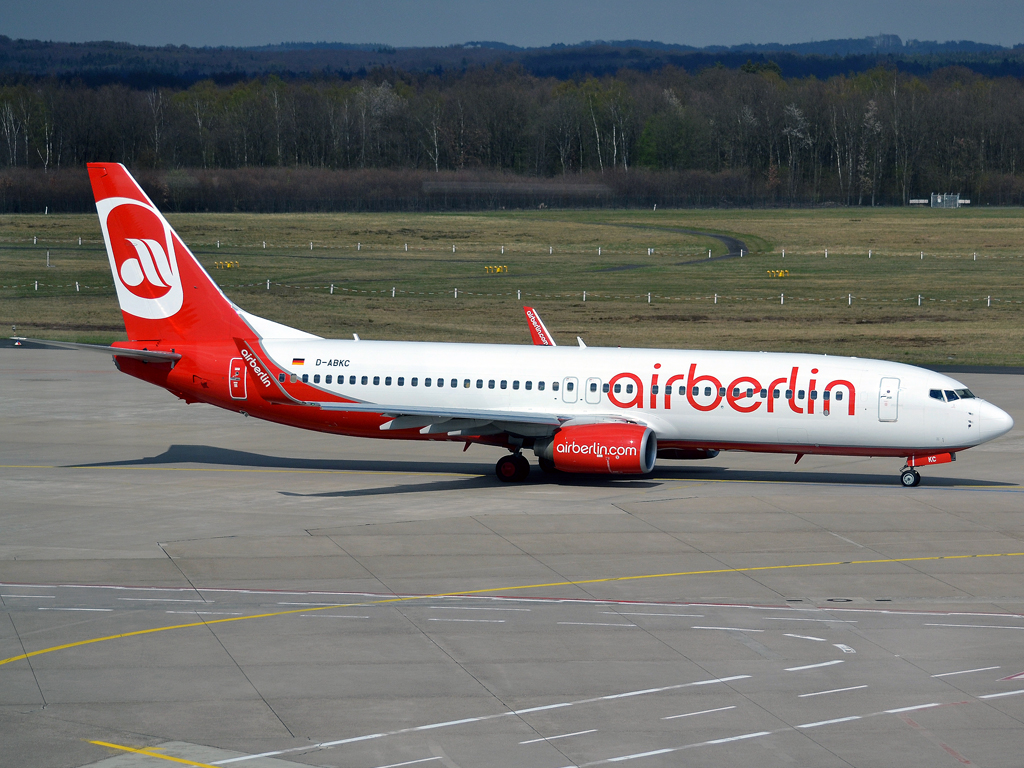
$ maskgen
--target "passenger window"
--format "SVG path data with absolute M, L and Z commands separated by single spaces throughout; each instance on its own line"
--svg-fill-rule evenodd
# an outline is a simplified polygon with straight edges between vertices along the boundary
M 507 380 L 501 380 L 500 384 L 500 388 L 503 390 L 507 389 Z
M 352 375 L 349 379 L 349 384 L 351 385 L 355 385 L 356 383 L 356 376 Z M 340 383 L 341 379 L 339 379 Z
M 596 393 L 598 390 L 597 383 L 595 382 L 591 382 L 590 385 L 590 391 Z
M 431 386 L 432 378 L 428 377 L 424 379 L 424 385 L 425 387 L 429 387 Z
M 937 400 L 941 402 L 943 399 L 942 390 L 937 389 L 933 389 L 929 391 L 929 397 Z
M 810 392 L 810 398 L 812 401 L 818 399 L 818 392 L 813 390 L 811 391 Z
M 835 394 L 835 400 L 840 401 L 843 399 L 843 392 L 841 391 L 836 391 Z
M 531 390 L 532 388 L 532 381 L 527 380 L 524 385 L 526 390 Z
M 626 387 L 626 393 L 628 394 L 632 394 L 633 390 L 634 389 L 633 384 L 627 384 Z
M 450 384 L 451 388 L 457 388 L 458 384 L 457 381 L 458 380 L 454 378 L 450 380 Z M 469 380 L 466 380 L 466 387 L 468 388 L 469 384 Z
M 333 379 L 332 375 L 331 374 L 327 374 L 324 379 L 326 385 L 327 384 L 331 384 Z M 343 383 L 343 377 L 339 377 L 339 383 Z
M 559 390 L 559 386 L 558 382 L 552 382 L 552 391 L 557 391 Z
M 566 387 L 567 391 L 571 391 L 570 392 L 574 390 L 574 383 L 570 381 L 566 383 Z
M 320 377 L 319 373 L 314 375 L 313 383 L 315 384 L 319 384 L 320 382 Z
M 539 381 L 537 386 L 539 391 L 543 391 L 545 388 L 545 382 L 543 381 Z
M 732 396 L 735 398 L 740 396 L 739 395 L 740 391 L 739 388 L 734 388 L 732 392 Z
M 705 396 L 711 396 L 712 394 L 712 388 L 710 387 L 706 387 L 705 390 Z
M 753 389 L 749 387 L 746 391 L 746 397 L 748 398 L 752 398 L 753 396 Z
M 830 400 L 831 394 L 830 390 L 825 390 L 827 391 L 824 391 L 822 396 L 823 400 L 827 401 Z
M 384 386 L 386 387 L 390 387 L 391 385 L 391 377 L 389 376 L 385 376 L 384 379 Z
M 488 388 L 490 389 L 494 389 L 495 387 L 495 380 L 489 380 L 488 383 Z M 479 380 L 477 385 L 479 389 L 481 385 L 481 381 L 480 382 Z
M 303 383 L 308 383 L 308 374 L 304 374 L 303 373 L 302 378 Z
M 602 386 L 602 392 L 607 393 L 608 393 L 610 388 L 608 383 L 604 383 Z
M 418 386 L 418 379 L 417 377 L 413 377 L 410 381 L 410 385 L 414 387 Z
M 405 381 L 404 377 L 398 377 L 397 381 L 397 385 L 400 386 L 404 386 Z
M 793 397 L 793 391 L 789 389 L 785 390 L 785 395 L 786 399 L 792 399 Z
M 780 395 L 780 390 L 776 389 L 775 388 L 772 392 L 772 398 L 775 399 L 779 399 Z
M 469 379 L 465 379 L 464 382 L 464 388 L 470 388 L 471 384 L 471 380 Z
M 945 390 L 944 393 L 948 402 L 952 402 L 959 399 L 955 391 L 951 390 Z
M 655 395 L 659 394 L 659 385 L 652 385 L 651 388 L 651 392 Z M 596 385 L 592 385 L 595 387 L 592 391 L 596 391 Z
M 280 373 L 278 377 L 281 383 L 285 383 L 286 379 L 286 374 L 284 373 Z
M 621 393 L 621 388 L 622 388 L 621 384 L 615 384 L 614 387 L 614 393 L 618 394 Z
M 699 387 L 695 386 L 692 389 L 692 395 L 694 396 L 698 396 L 700 391 Z
M 766 399 L 768 395 L 766 389 L 761 389 L 759 395 L 761 399 Z
M 521 383 L 517 380 L 513 380 L 512 387 L 513 390 L 518 390 Z
M 361 379 L 361 384 L 365 386 L 368 382 L 368 377 L 366 376 L 362 376 Z
M 374 376 L 373 379 L 373 385 L 378 386 L 380 383 L 380 377 L 378 376 Z
M 721 387 L 720 389 L 719 387 L 719 396 L 724 397 L 726 396 L 726 389 L 725 387 Z
M 805 395 L 805 391 L 803 390 L 799 390 L 797 394 L 797 399 L 802 400 L 804 399 Z
M 476 385 L 477 388 L 479 389 L 483 388 L 483 380 L 477 380 Z M 493 385 L 493 379 L 492 381 L 492 387 Z

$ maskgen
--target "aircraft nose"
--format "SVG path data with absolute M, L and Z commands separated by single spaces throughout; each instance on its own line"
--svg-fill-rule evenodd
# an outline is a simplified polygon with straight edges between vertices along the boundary
M 1009 432 L 1014 426 L 1014 419 L 1003 410 L 988 402 L 983 402 L 980 412 L 980 429 L 982 441 L 989 441 Z

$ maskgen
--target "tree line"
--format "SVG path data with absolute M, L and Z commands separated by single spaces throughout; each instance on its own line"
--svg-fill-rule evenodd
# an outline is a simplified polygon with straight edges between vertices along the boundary
M 750 62 L 739 68 L 711 67 L 696 73 L 670 67 L 648 72 L 621 70 L 614 75 L 563 80 L 535 76 L 514 64 L 429 73 L 379 69 L 359 78 L 324 77 L 289 80 L 270 75 L 221 86 L 207 79 L 189 87 L 136 89 L 120 84 L 91 85 L 48 78 L 26 78 L 0 88 L 0 210 L 27 210 L 70 178 L 66 200 L 78 200 L 74 187 L 86 161 L 118 161 L 179 192 L 230 178 L 237 193 L 231 205 L 255 210 L 266 206 L 245 197 L 245 179 L 261 178 L 301 195 L 304 183 L 373 191 L 375 177 L 415 208 L 440 188 L 462 205 L 532 204 L 546 200 L 543 183 L 528 195 L 488 195 L 519 177 L 558 180 L 562 204 L 615 204 L 900 205 L 933 192 L 958 192 L 978 204 L 1024 204 L 1024 184 L 1018 179 L 1016 161 L 1024 152 L 1024 82 L 1015 78 L 987 78 L 960 66 L 939 70 L 924 78 L 885 68 L 828 78 L 783 78 L 777 65 Z M 212 190 L 203 200 L 182 192 L 177 204 L 185 209 L 224 206 Z M 459 179 L 476 180 L 471 197 L 457 195 Z M 351 181 L 321 181 L 337 170 L 356 174 Z M 577 182 L 587 186 L 586 194 L 565 194 Z M 432 176 L 448 184 L 427 188 Z M 602 183 L 608 194 L 591 194 Z

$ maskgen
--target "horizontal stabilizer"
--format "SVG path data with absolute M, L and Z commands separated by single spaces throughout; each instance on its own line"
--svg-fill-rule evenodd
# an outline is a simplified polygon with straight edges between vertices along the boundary
M 138 350 L 119 347 L 80 343 L 46 340 L 33 339 L 22 337 L 10 337 L 15 340 L 29 342 L 57 348 L 88 351 L 110 354 L 116 356 L 133 358 L 149 362 L 174 362 L 181 359 L 182 355 L 174 352 L 151 350 Z

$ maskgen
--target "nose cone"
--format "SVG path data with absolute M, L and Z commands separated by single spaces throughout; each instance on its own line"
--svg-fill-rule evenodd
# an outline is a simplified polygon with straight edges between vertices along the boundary
M 1011 416 L 996 406 L 988 402 L 982 402 L 980 412 L 980 434 L 982 442 L 988 441 L 1004 435 L 1014 427 L 1014 422 Z

